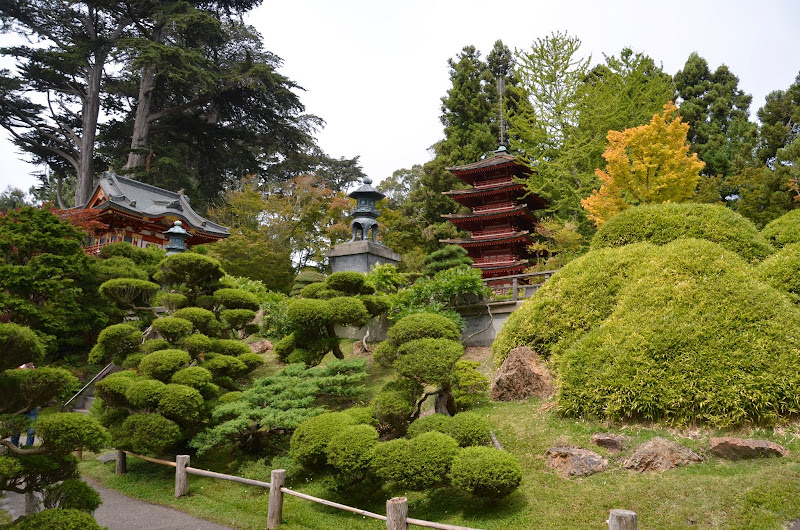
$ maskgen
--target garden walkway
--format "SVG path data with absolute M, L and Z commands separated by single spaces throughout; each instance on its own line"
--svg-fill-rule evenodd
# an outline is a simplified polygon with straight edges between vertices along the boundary
M 86 482 L 99 492 L 103 502 L 94 515 L 99 524 L 111 530 L 229 530 L 231 528 L 199 519 L 177 510 L 133 499 L 114 491 L 105 488 L 95 481 L 85 478 Z M 0 509 L 6 509 L 15 518 L 24 513 L 24 496 L 6 492 L 6 498 L 0 500 Z

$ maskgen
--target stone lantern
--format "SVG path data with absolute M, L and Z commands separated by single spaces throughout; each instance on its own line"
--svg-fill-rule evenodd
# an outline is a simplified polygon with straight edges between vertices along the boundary
M 347 195 L 357 201 L 356 208 L 350 213 L 353 217 L 351 224 L 352 237 L 351 242 L 361 240 L 370 240 L 377 243 L 378 224 L 377 219 L 379 213 L 376 207 L 376 202 L 384 198 L 386 196 L 372 186 L 372 181 L 369 177 L 363 178 L 363 185 Z
M 169 240 L 166 246 L 167 256 L 183 252 L 187 250 L 185 242 L 192 235 L 182 227 L 182 221 L 176 220 L 171 228 L 163 233 L 169 237 Z

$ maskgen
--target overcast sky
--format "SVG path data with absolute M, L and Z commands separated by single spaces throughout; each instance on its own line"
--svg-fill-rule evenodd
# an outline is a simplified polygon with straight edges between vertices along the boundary
M 327 127 L 318 134 L 319 145 L 332 157 L 359 157 L 365 173 L 378 182 L 397 169 L 429 161 L 428 147 L 441 138 L 440 99 L 449 87 L 448 58 L 454 57 L 463 46 L 473 44 L 486 56 L 498 38 L 512 49 L 527 49 L 535 39 L 559 30 L 582 39 L 581 52 L 595 63 L 603 61 L 603 54 L 616 55 L 626 46 L 650 56 L 671 75 L 680 69 L 694 50 L 707 60 L 712 69 L 725 63 L 740 80 L 740 88 L 752 95 L 751 120 L 769 92 L 788 88 L 800 71 L 800 2 L 790 0 L 730 1 L 580 1 L 576 0 L 483 2 L 468 0 L 406 0 L 401 2 L 340 0 L 267 0 L 245 19 L 262 33 L 266 48 L 284 59 L 282 72 L 306 90 L 300 96 L 308 111 L 324 119 Z M 36 168 L 22 162 L 4 132 L 0 144 L 0 191 L 10 185 L 26 189 L 34 182 L 28 174 Z

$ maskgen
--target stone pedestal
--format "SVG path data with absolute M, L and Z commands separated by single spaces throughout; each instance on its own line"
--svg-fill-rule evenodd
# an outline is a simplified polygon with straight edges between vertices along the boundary
M 400 262 L 401 256 L 387 247 L 370 240 L 359 240 L 337 245 L 327 252 L 330 262 L 332 272 L 353 271 L 365 273 L 369 272 L 374 265 L 387 263 L 396 265 Z

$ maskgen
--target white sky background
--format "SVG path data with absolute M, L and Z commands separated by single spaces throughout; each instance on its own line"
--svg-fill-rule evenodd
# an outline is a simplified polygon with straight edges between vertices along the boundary
M 447 59 L 455 57 L 464 45 L 474 44 L 485 57 L 498 37 L 512 49 L 528 49 L 534 40 L 560 30 L 582 39 L 581 53 L 592 56 L 592 63 L 603 62 L 603 53 L 616 56 L 626 46 L 650 56 L 673 76 L 694 50 L 707 60 L 712 70 L 724 62 L 740 80 L 739 88 L 752 95 L 751 120 L 771 90 L 786 90 L 800 71 L 800 3 L 793 0 L 727 1 L 599 1 L 583 0 L 481 2 L 473 0 L 406 0 L 402 1 L 312 0 L 267 0 L 245 18 L 262 33 L 266 48 L 284 59 L 282 73 L 306 89 L 300 96 L 308 111 L 326 120 L 326 128 L 317 135 L 321 147 L 332 157 L 359 156 L 364 172 L 377 182 L 390 175 L 394 170 L 430 160 L 427 149 L 443 136 L 440 120 L 440 99 L 450 87 Z M 32 165 L 23 163 L 3 130 L 0 139 L 0 192 L 9 185 L 26 190 L 34 183 Z

